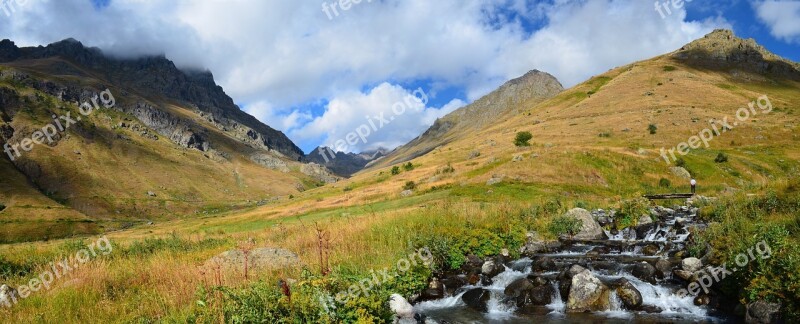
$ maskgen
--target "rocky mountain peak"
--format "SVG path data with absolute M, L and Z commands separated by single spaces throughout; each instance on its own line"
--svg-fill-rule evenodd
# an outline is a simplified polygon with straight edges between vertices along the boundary
M 717 29 L 703 37 L 688 44 L 672 54 L 674 58 L 684 61 L 691 65 L 698 65 L 703 67 L 723 69 L 730 68 L 744 69 L 763 74 L 772 74 L 795 79 L 800 79 L 800 64 L 789 61 L 769 51 L 752 39 L 743 39 L 736 36 L 732 30 Z

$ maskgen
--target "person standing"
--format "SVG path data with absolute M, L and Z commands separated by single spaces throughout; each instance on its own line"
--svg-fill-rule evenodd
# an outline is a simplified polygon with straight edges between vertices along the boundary
M 693 195 L 696 194 L 696 190 L 697 182 L 695 179 L 691 179 L 690 183 L 691 185 L 691 192 Z

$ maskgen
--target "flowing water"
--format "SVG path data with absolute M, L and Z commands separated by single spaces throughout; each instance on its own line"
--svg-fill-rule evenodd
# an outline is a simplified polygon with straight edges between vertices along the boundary
M 669 260 L 674 264 L 679 264 L 680 258 L 673 257 L 674 253 L 684 249 L 692 227 L 704 225 L 694 223 L 694 210 L 680 206 L 645 230 L 640 230 L 638 237 L 635 229 L 624 230 L 614 233 L 607 233 L 608 240 L 566 242 L 558 249 L 507 263 L 505 271 L 492 278 L 491 283 L 470 285 L 457 289 L 453 295 L 438 300 L 422 302 L 415 305 L 415 311 L 438 322 L 457 323 L 628 323 L 632 322 L 653 323 L 673 323 L 722 322 L 731 319 L 705 306 L 696 306 L 693 296 L 680 297 L 677 292 L 682 286 L 668 274 L 652 283 L 638 278 L 632 274 L 632 269 L 636 263 L 644 261 L 652 264 L 660 258 Z M 641 294 L 643 303 L 650 312 L 642 310 L 634 311 L 626 310 L 613 288 L 608 295 L 607 309 L 600 311 L 581 313 L 566 312 L 566 304 L 559 291 L 557 277 L 561 269 L 569 268 L 572 264 L 581 264 L 604 283 L 609 284 L 623 278 L 628 280 Z M 544 306 L 527 307 L 520 309 L 504 295 L 504 289 L 516 279 L 538 277 L 547 278 L 554 289 L 551 303 Z M 488 311 L 483 312 L 472 309 L 461 299 L 464 293 L 475 288 L 482 288 L 490 292 L 491 296 L 487 304 Z M 547 257 L 555 261 L 559 271 L 541 272 L 532 271 L 532 259 Z M 657 247 L 658 253 L 654 256 L 643 254 L 644 247 L 649 245 Z

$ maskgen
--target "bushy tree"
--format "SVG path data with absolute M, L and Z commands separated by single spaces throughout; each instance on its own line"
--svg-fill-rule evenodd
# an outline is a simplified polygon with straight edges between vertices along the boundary
M 517 133 L 515 138 L 514 143 L 517 147 L 521 147 L 530 146 L 529 142 L 533 137 L 531 133 L 527 131 L 522 131 L 524 132 L 519 132 Z

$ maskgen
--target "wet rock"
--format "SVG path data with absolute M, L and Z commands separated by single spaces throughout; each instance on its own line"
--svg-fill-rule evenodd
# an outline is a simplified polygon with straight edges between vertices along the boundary
M 521 278 L 514 281 L 505 288 L 504 293 L 507 298 L 514 301 L 517 307 L 521 307 L 527 304 L 529 299 L 529 293 L 534 287 L 533 283 L 529 279 L 525 278 Z
M 633 310 L 639 309 L 642 305 L 642 301 L 643 301 L 641 293 L 627 280 L 623 278 L 620 280 L 619 285 L 616 289 L 617 296 L 619 297 L 626 309 Z
M 648 263 L 643 261 L 634 265 L 632 272 L 633 276 L 643 281 L 650 282 L 648 283 L 655 284 L 655 276 L 656 270 L 653 266 Z
M 668 277 L 671 277 L 672 271 L 672 263 L 667 260 L 662 258 L 658 260 L 655 264 L 656 272 L 656 277 L 662 279 L 668 279 Z
M 606 309 L 608 299 L 602 297 L 607 297 L 608 289 L 602 282 L 589 271 L 585 269 L 573 277 L 572 280 L 566 307 L 567 312 L 576 312 L 597 311 Z
M 702 269 L 703 265 L 701 261 L 699 259 L 691 257 L 692 258 L 687 258 L 682 260 L 682 269 L 693 273 L 698 271 Z
M 467 285 L 468 281 L 468 277 L 464 275 L 459 275 L 455 276 L 451 276 L 446 278 L 441 281 L 448 294 L 454 295 L 456 290 Z M 477 283 L 477 280 L 474 282 Z
M 392 294 L 389 299 L 390 310 L 395 314 L 395 318 L 400 321 L 407 320 L 412 320 L 414 317 L 414 313 L 412 305 L 408 302 L 405 298 L 398 294 Z
M 502 263 L 499 263 L 494 260 L 489 260 L 484 263 L 481 268 L 481 273 L 487 277 L 492 278 L 501 273 L 505 271 L 505 268 Z
M 654 229 L 656 225 L 657 224 L 650 222 L 652 223 L 642 224 L 638 225 L 635 229 L 637 239 L 644 239 L 648 233 Z
M 611 223 L 611 219 L 607 216 L 599 216 L 597 219 L 598 224 L 602 227 L 603 227 Z
M 539 306 L 543 306 L 552 303 L 552 298 L 555 291 L 552 285 L 548 284 L 538 286 L 531 289 L 529 293 L 529 297 L 531 304 Z
M 652 305 L 642 305 L 640 308 L 640 310 L 645 312 L 647 313 L 654 314 L 663 312 L 663 308 L 662 310 L 660 307 Z
M 490 292 L 482 288 L 476 288 L 471 290 L 470 290 L 463 294 L 461 299 L 467 306 L 474 310 L 481 312 L 488 312 L 488 306 L 487 304 L 490 299 Z
M 520 250 L 521 254 L 527 256 L 531 256 L 538 253 L 541 253 L 547 250 L 545 243 L 541 240 L 537 232 L 529 232 L 526 236 L 526 243 Z
M 688 271 L 680 269 L 676 269 L 672 272 L 675 277 L 676 277 L 681 279 L 687 282 L 691 282 L 695 281 L 696 278 L 695 278 L 694 274 Z
M 701 294 L 701 295 L 696 296 L 693 301 L 694 305 L 699 306 L 705 306 L 710 304 L 711 300 L 709 296 L 705 294 Z
M 642 253 L 645 255 L 650 256 L 656 255 L 660 250 L 659 246 L 654 244 L 649 244 L 642 249 Z
M 475 285 L 482 280 L 480 275 L 476 273 L 471 273 L 467 278 L 467 282 L 471 285 Z
M 593 218 L 590 212 L 584 209 L 576 208 L 567 212 L 564 216 L 576 219 L 582 221 L 582 226 L 580 231 L 573 238 L 577 240 L 587 240 L 604 239 L 605 235 L 601 227 Z
M 747 305 L 746 310 L 746 315 L 745 319 L 746 323 L 759 323 L 757 324 L 765 323 L 783 323 L 784 321 L 780 312 L 781 308 L 781 305 L 777 303 L 771 303 L 764 301 L 757 301 Z
M 420 301 L 437 300 L 445 297 L 445 292 L 443 284 L 437 278 L 433 278 L 433 280 L 429 283 L 429 287 L 423 291 L 420 297 Z
M 549 257 L 539 257 L 533 262 L 532 267 L 533 272 L 549 272 L 557 270 L 557 266 L 554 260 Z
M 466 265 L 473 268 L 477 267 L 481 267 L 483 264 L 485 262 L 478 257 L 472 254 L 468 254 L 470 255 L 467 255 L 467 261 Z

